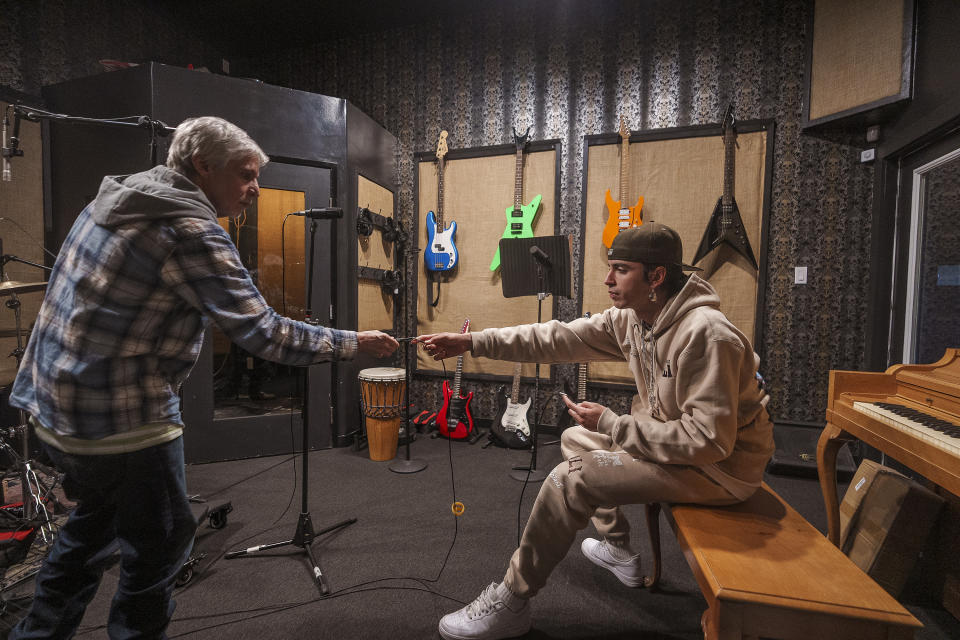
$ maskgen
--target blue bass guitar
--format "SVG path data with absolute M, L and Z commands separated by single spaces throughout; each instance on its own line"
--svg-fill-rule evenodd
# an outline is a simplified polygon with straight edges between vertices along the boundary
M 443 177 L 444 171 L 444 158 L 448 150 L 446 140 L 448 134 L 445 130 L 440 133 L 436 154 L 439 162 L 438 173 L 438 200 L 436 214 L 432 211 L 428 212 L 426 221 L 428 237 L 427 245 L 424 252 L 425 268 L 430 271 L 447 271 L 454 268 L 458 260 L 458 253 L 455 243 L 455 235 L 458 223 L 452 221 L 449 226 L 445 228 L 443 215 L 444 187 Z

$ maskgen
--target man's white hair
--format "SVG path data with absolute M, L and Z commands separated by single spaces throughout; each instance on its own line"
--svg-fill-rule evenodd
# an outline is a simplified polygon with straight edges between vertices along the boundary
M 244 130 L 221 118 L 209 116 L 186 119 L 180 123 L 174 131 L 166 162 L 166 166 L 189 177 L 195 174 L 193 158 L 204 161 L 214 168 L 223 168 L 232 160 L 256 157 L 261 167 L 269 161 L 268 157 Z

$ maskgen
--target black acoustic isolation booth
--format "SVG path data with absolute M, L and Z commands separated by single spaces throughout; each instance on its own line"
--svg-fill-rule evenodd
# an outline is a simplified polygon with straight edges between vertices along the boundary
M 186 118 L 205 115 L 220 116 L 244 128 L 272 159 L 261 171 L 261 200 L 234 224 L 223 219 L 258 286 L 277 311 L 301 320 L 308 309 L 319 324 L 344 329 L 357 329 L 357 208 L 358 175 L 374 182 L 396 196 L 395 137 L 343 99 L 267 85 L 257 80 L 234 78 L 153 63 L 48 86 L 42 92 L 48 112 L 92 118 L 146 117 L 173 127 Z M 259 360 L 233 346 L 210 329 L 198 363 L 182 389 L 186 457 L 189 463 L 281 454 L 294 451 L 301 419 L 302 372 Z M 152 134 L 149 128 L 121 128 L 51 120 L 46 125 L 46 244 L 56 252 L 81 209 L 94 197 L 104 175 L 132 174 L 164 161 L 170 138 Z M 315 449 L 352 444 L 358 425 L 359 366 L 383 366 L 366 360 L 309 366 L 310 397 L 306 398 L 310 447 Z M 338 206 L 345 217 L 336 227 L 324 219 L 317 226 L 313 260 L 307 260 L 309 217 L 285 215 L 294 211 Z M 307 264 L 314 264 L 312 299 L 306 299 Z M 331 243 L 330 233 L 335 227 L 337 238 Z

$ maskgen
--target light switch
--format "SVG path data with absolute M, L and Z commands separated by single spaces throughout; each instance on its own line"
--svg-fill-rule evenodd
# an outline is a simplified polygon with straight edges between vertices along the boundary
M 795 266 L 795 284 L 807 284 L 807 266 Z

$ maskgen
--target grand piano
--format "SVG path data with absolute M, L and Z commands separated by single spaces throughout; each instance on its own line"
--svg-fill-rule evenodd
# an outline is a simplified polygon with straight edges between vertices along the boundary
M 941 361 L 925 365 L 895 365 L 882 372 L 830 371 L 827 422 L 818 442 L 817 461 L 820 481 L 827 512 L 829 540 L 838 546 L 840 530 L 836 464 L 838 450 L 849 440 L 858 439 L 888 455 L 955 495 L 960 495 L 960 349 L 948 349 Z

